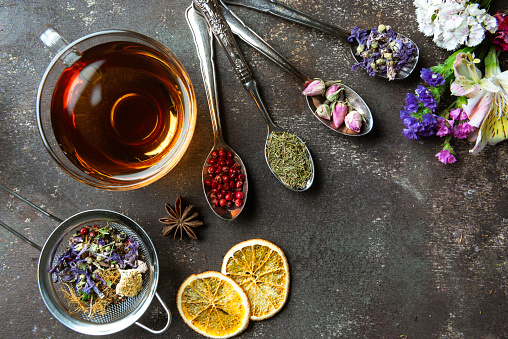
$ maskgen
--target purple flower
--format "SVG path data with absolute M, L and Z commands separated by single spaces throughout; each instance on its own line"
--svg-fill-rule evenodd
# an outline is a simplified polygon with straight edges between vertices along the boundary
M 430 69 L 423 68 L 421 71 L 421 77 L 425 82 L 427 84 L 430 86 L 435 87 L 445 84 L 445 80 L 442 76 L 437 73 L 432 72 Z
M 435 155 L 438 159 L 438 160 L 444 164 L 451 164 L 455 162 L 456 162 L 456 160 L 455 156 L 451 154 L 449 150 L 443 150 L 441 151 Z
M 421 103 L 423 103 L 424 107 L 429 108 L 433 113 L 438 106 L 437 102 L 429 89 L 421 85 L 419 85 L 415 91 Z
M 404 135 L 407 139 L 411 139 L 415 140 L 419 139 L 419 138 L 415 131 L 411 129 L 403 129 L 403 133 Z
M 460 121 L 468 119 L 467 113 L 462 109 L 460 108 L 457 108 L 450 110 L 449 116 L 454 120 L 456 121 Z
M 457 124 L 453 129 L 452 136 L 455 138 L 460 139 L 464 139 L 468 137 L 470 133 L 474 130 L 474 127 L 470 125 L 466 122 L 464 122 Z
M 451 126 L 453 126 L 454 121 L 452 120 L 445 120 L 444 118 L 438 117 L 437 122 L 438 122 L 437 125 L 438 129 L 436 133 L 437 136 L 442 137 L 443 137 L 452 133 L 453 129 Z M 447 123 L 448 121 L 448 125 Z
M 351 35 L 346 39 L 350 42 L 354 42 L 356 39 L 356 42 L 360 45 L 365 44 L 367 40 L 369 35 L 369 31 L 366 29 L 362 29 L 358 26 L 355 26 L 351 31 Z
M 415 94 L 411 93 L 407 93 L 406 96 L 406 104 L 404 107 L 405 109 L 410 111 L 411 112 L 416 113 L 420 105 L 418 99 L 418 98 Z

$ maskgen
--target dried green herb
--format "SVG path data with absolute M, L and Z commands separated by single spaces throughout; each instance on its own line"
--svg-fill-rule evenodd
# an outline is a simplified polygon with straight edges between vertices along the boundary
M 304 143 L 299 138 L 292 134 L 285 132 L 272 132 L 269 136 L 266 145 L 266 156 L 269 166 L 277 177 L 286 185 L 294 189 L 303 189 L 312 175 L 312 163 L 306 147 Z

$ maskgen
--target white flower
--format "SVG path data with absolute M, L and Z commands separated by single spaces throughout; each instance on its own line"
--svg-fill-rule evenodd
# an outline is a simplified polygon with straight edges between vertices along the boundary
M 471 47 L 478 45 L 485 38 L 485 29 L 493 33 L 497 30 L 497 23 L 496 19 L 488 14 L 485 9 L 480 9 L 478 3 L 467 4 L 467 0 L 414 0 L 413 4 L 416 8 L 417 21 L 419 25 L 419 29 L 425 36 L 433 36 L 433 40 L 438 46 L 451 51 L 464 44 Z
M 467 19 L 470 21 L 469 28 L 469 35 L 467 36 L 466 45 L 470 47 L 473 47 L 479 44 L 483 41 L 485 35 L 485 31 L 481 24 L 480 24 L 474 20 L 469 20 L 470 18 Z

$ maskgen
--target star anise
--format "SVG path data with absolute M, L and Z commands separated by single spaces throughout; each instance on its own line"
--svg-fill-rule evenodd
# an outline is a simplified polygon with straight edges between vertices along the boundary
M 201 226 L 204 223 L 198 220 L 192 220 L 198 216 L 198 212 L 190 213 L 194 205 L 189 205 L 182 211 L 182 200 L 180 194 L 176 200 L 174 209 L 168 204 L 164 204 L 169 217 L 165 218 L 161 218 L 158 220 L 162 223 L 167 224 L 164 228 L 162 232 L 164 236 L 168 236 L 174 229 L 174 239 L 180 231 L 180 241 L 183 237 L 184 230 L 189 237 L 193 239 L 198 239 L 192 228 Z

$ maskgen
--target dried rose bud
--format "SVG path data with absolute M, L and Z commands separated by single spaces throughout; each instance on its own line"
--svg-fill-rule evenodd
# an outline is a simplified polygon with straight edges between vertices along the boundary
M 339 97 L 340 93 L 342 92 L 343 88 L 341 85 L 342 84 L 333 84 L 326 90 L 326 94 L 325 94 L 327 101 L 328 99 L 331 103 L 332 102 L 336 101 Z
M 348 112 L 348 107 L 346 103 L 342 102 L 337 102 L 333 104 L 332 104 L 331 108 L 332 114 L 332 124 L 335 129 L 339 128 L 342 124 Z
M 318 116 L 324 119 L 330 120 L 331 116 L 331 111 L 330 106 L 326 104 L 322 104 L 317 108 L 316 113 Z
M 362 125 L 362 115 L 357 111 L 350 111 L 346 116 L 344 121 L 347 127 L 352 130 L 358 133 L 359 133 Z
M 320 79 L 315 79 L 315 80 L 309 83 L 306 87 L 302 93 L 303 95 L 310 96 L 314 96 L 323 95 L 323 94 L 325 90 L 325 83 Z

